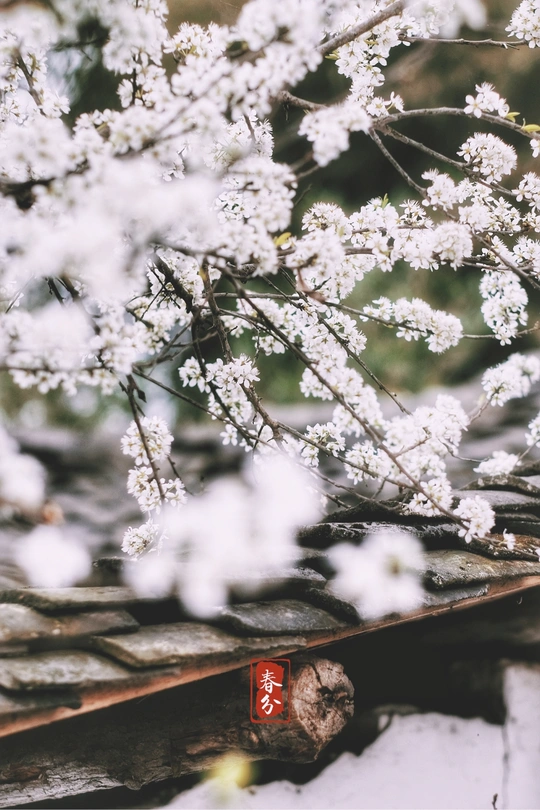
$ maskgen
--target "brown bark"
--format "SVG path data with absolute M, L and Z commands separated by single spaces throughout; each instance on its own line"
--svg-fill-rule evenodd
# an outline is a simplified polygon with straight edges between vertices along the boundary
M 21 733 L 0 741 L 0 808 L 31 802 L 51 799 L 123 785 L 136 789 L 150 782 L 191 773 L 211 767 L 224 753 L 237 752 L 248 760 L 273 759 L 300 762 L 313 761 L 329 741 L 343 728 L 353 712 L 353 687 L 340 664 L 310 656 L 292 657 L 290 724 L 258 724 L 250 721 L 249 671 L 245 669 L 210 678 L 86 715 Z

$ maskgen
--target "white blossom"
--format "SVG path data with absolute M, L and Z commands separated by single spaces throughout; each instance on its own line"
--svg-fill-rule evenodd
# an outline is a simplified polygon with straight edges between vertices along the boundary
M 156 417 L 141 417 L 140 421 L 143 437 L 135 421 L 132 421 L 121 443 L 123 453 L 134 457 L 136 465 L 148 464 L 147 450 L 151 459 L 155 461 L 168 457 L 171 449 L 173 438 L 165 421 Z
M 111 395 L 127 395 L 135 417 L 122 440 L 122 451 L 133 460 L 126 484 L 147 522 L 127 528 L 122 547 L 129 558 L 128 583 L 145 596 L 178 594 L 195 614 L 209 615 L 230 596 L 277 572 L 277 552 L 294 555 L 294 528 L 316 515 L 312 491 L 327 471 L 318 469 L 324 455 L 344 469 L 350 484 L 409 488 L 403 511 L 431 517 L 452 512 L 453 496 L 446 457 L 457 454 L 470 419 L 454 396 L 442 395 L 412 411 L 386 411 L 372 367 L 378 331 L 387 328 L 406 342 L 422 340 L 436 355 L 458 346 L 475 317 L 471 308 L 449 313 L 416 296 L 424 273 L 439 273 L 453 286 L 461 275 L 479 274 L 481 316 L 500 344 L 511 346 L 528 325 L 528 282 L 540 280 L 540 179 L 533 171 L 521 172 L 506 189 L 501 185 L 518 167 L 518 149 L 490 131 L 495 119 L 529 140 L 534 159 L 540 154 L 535 124 L 511 124 L 518 114 L 490 83 L 479 83 L 455 112 L 470 126 L 455 161 L 424 145 L 440 166 L 423 171 L 424 186 L 413 184 L 412 199 L 389 199 L 384 188 L 356 210 L 344 210 L 326 194 L 322 202 L 298 195 L 299 179 L 338 158 L 349 146 L 353 132 L 376 141 L 419 110 L 405 108 L 405 97 L 384 88 L 388 72 L 410 40 L 456 37 L 462 24 L 478 30 L 486 25 L 486 5 L 477 0 L 407 0 L 392 16 L 326 53 L 346 91 L 322 104 L 294 99 L 299 83 L 319 69 L 329 41 L 363 26 L 391 4 L 385 1 L 247 0 L 233 26 L 184 22 L 170 28 L 167 0 L 52 0 L 46 3 L 13 3 L 0 14 L 0 366 L 18 388 L 82 396 L 87 386 L 94 404 Z M 144 416 L 145 396 L 154 383 L 217 420 L 222 443 L 255 453 L 258 481 L 233 480 L 212 485 L 200 498 L 187 495 L 172 458 L 174 416 Z M 0 433 L 0 515 L 39 521 L 46 495 L 43 468 Z M 89 27 L 106 32 L 102 42 L 81 43 L 117 86 L 117 104 L 79 114 L 71 102 L 81 64 L 77 45 Z M 260 395 L 273 399 L 281 379 L 266 368 L 298 363 L 298 393 L 333 404 L 327 414 L 307 425 L 287 426 Z M 496 406 L 526 394 L 540 377 L 539 359 L 516 353 L 483 374 L 481 385 L 488 403 Z M 415 605 L 420 586 L 404 574 L 402 597 L 378 599 L 360 574 L 361 595 L 342 571 L 355 602 L 370 616 Z M 489 507 L 477 498 L 464 498 L 454 513 L 467 541 L 486 534 L 492 525 Z M 533 47 L 539 44 L 539 0 L 523 0 L 512 16 L 508 32 Z M 273 143 L 278 106 L 292 107 L 287 138 L 298 136 L 298 162 L 289 164 L 281 139 Z M 386 551 L 377 557 L 371 540 L 353 554 L 384 592 Z M 476 464 L 480 474 L 510 473 L 522 456 L 501 450 Z M 279 444 L 291 454 L 302 473 L 266 470 Z M 54 564 L 43 564 L 51 582 L 63 581 L 56 562 L 68 534 L 49 532 Z M 65 555 L 72 582 L 84 569 L 80 549 L 73 544 Z M 409 294 L 386 292 L 404 267 L 415 279 Z M 540 443 L 538 416 L 524 438 L 530 447 Z M 30 534 L 37 561 L 46 546 Z M 432 107 L 432 116 L 448 115 L 444 108 Z
M 477 172 L 488 181 L 500 181 L 502 177 L 511 173 L 516 166 L 517 160 L 515 149 L 501 140 L 498 136 L 489 133 L 485 134 L 477 134 L 467 139 L 458 152 L 464 159 L 465 163 L 469 165 L 473 172 Z
M 337 573 L 332 583 L 333 591 L 342 598 L 353 603 L 362 619 L 375 620 L 392 613 L 408 613 L 421 606 L 423 598 L 421 578 L 424 568 L 424 562 L 419 541 L 407 532 L 397 530 L 391 533 L 387 532 L 368 535 L 358 547 L 345 543 L 332 547 L 329 552 L 329 558 Z
M 0 452 L 0 513 L 8 513 L 13 510 L 20 512 L 28 516 L 36 516 L 45 501 L 45 470 L 38 460 L 32 456 L 15 452 Z
M 537 47 L 540 45 L 540 20 L 538 0 L 523 0 L 512 15 L 510 23 L 506 30 L 512 35 L 527 42 L 530 48 Z
M 446 478 L 436 478 L 422 483 L 423 492 L 416 493 L 407 505 L 407 509 L 410 513 L 431 516 L 438 516 L 442 514 L 442 510 L 450 510 L 452 502 L 452 491 L 450 483 Z
M 234 588 L 245 594 L 256 594 L 268 576 L 279 577 L 281 571 L 296 560 L 297 554 L 295 537 L 298 527 L 317 519 L 320 508 L 317 495 L 311 488 L 308 474 L 295 463 L 282 456 L 274 454 L 261 460 L 257 466 L 252 480 L 223 479 L 212 484 L 204 494 L 191 500 L 181 513 L 168 513 L 166 521 L 167 539 L 163 554 L 172 554 L 178 560 L 176 585 L 179 596 L 193 614 L 204 617 L 215 615 L 226 602 L 229 591 Z
M 349 133 L 357 131 L 367 132 L 370 126 L 371 120 L 363 106 L 357 102 L 349 102 L 336 109 L 332 108 L 322 109 L 306 115 L 299 129 L 299 134 L 304 135 L 313 143 L 314 158 L 320 166 L 325 166 L 340 155 L 340 153 L 347 150 L 349 145 Z
M 528 428 L 530 432 L 525 434 L 526 441 L 528 446 L 532 446 L 537 445 L 540 441 L 540 413 L 528 424 Z
M 487 395 L 490 404 L 503 406 L 509 399 L 522 397 L 528 394 L 532 384 L 540 378 L 540 361 L 535 357 L 515 353 L 506 361 L 486 371 L 482 378 L 482 385 Z
M 500 96 L 489 83 L 485 83 L 476 86 L 477 96 L 466 95 L 467 106 L 465 108 L 465 113 L 471 113 L 479 119 L 483 112 L 494 113 L 504 118 L 508 113 L 510 109 L 505 99 Z
M 505 528 L 503 531 L 503 537 L 506 543 L 508 550 L 513 551 L 515 547 L 516 539 L 514 534 L 509 532 Z
M 491 457 L 482 462 L 473 469 L 477 472 L 488 475 L 493 475 L 506 474 L 512 472 L 519 460 L 519 456 L 515 454 L 510 454 L 504 451 L 494 451 Z
M 470 543 L 474 539 L 485 537 L 493 528 L 495 521 L 495 515 L 493 510 L 487 501 L 479 496 L 469 498 L 462 498 L 459 503 L 458 507 L 454 510 L 454 514 L 465 523 L 465 527 L 460 529 L 459 533 L 464 539 L 466 543 Z
M 137 528 L 131 527 L 125 532 L 122 543 L 122 550 L 130 556 L 139 556 L 151 546 L 160 536 L 160 527 L 151 520 L 149 520 Z

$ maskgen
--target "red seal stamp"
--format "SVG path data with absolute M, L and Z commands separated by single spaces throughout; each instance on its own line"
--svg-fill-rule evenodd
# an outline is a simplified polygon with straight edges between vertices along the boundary
M 252 661 L 250 677 L 251 701 L 251 721 L 258 723 L 285 723 L 290 722 L 290 659 L 268 659 L 260 661 Z

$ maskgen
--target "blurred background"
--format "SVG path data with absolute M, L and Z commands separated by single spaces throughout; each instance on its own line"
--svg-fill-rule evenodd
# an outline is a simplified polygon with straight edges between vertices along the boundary
M 474 93 L 475 83 L 490 82 L 529 123 L 540 122 L 540 110 L 536 88 L 540 82 L 540 52 L 523 47 L 507 49 L 453 45 L 426 42 L 393 50 L 387 72 L 387 81 L 381 92 L 387 97 L 392 90 L 403 96 L 406 108 L 429 106 L 464 106 L 466 94 Z M 503 360 L 510 352 L 534 349 L 539 343 L 535 332 L 510 347 L 501 347 L 495 340 L 467 341 L 442 355 L 430 354 L 423 341 L 410 343 L 395 338 L 392 331 L 368 322 L 364 328 L 369 340 L 364 358 L 369 366 L 391 389 L 399 393 L 415 393 L 432 385 L 453 385 L 463 383 L 487 366 Z M 352 134 L 350 150 L 328 166 L 301 180 L 292 230 L 298 232 L 302 213 L 316 201 L 333 201 L 350 214 L 372 198 L 386 194 L 395 206 L 413 195 L 398 174 L 363 133 Z M 394 300 L 402 296 L 424 298 L 435 308 L 448 310 L 462 319 L 465 333 L 487 333 L 480 312 L 479 275 L 468 268 L 414 271 L 403 264 L 388 275 L 374 269 L 358 286 L 346 303 L 359 308 L 383 294 Z M 78 426 L 121 415 L 124 404 L 120 397 L 103 402 L 93 390 L 83 390 L 72 399 L 57 391 L 44 397 L 32 391 L 21 392 L 4 378 L 0 404 L 9 420 L 15 420 L 23 427 L 50 421 Z M 71 72 L 63 60 L 64 79 L 73 103 L 70 119 L 96 108 L 119 107 L 115 92 L 117 79 L 103 69 L 97 49 L 87 54 Z M 401 131 L 452 157 L 470 133 L 484 130 L 484 124 L 456 118 L 431 117 L 400 124 Z M 261 379 L 257 389 L 268 400 L 284 404 L 303 399 L 297 387 L 303 368 L 291 357 L 279 356 L 260 357 Z M 239 0 L 170 0 L 170 29 L 173 33 L 181 22 L 233 24 L 243 3 Z M 296 161 L 309 151 L 307 142 L 296 134 L 303 112 L 293 108 L 277 110 L 271 116 L 276 138 L 276 160 Z M 325 59 L 317 72 L 311 75 L 294 91 L 299 95 L 321 103 L 337 99 L 347 91 L 348 81 L 338 74 L 333 62 Z M 489 0 L 488 7 L 489 26 L 485 31 L 462 31 L 463 37 L 506 39 L 505 27 L 518 0 Z M 417 181 L 423 171 L 434 166 L 433 159 L 391 140 L 386 145 Z M 519 150 L 521 173 L 536 168 L 527 142 L 505 131 L 502 135 Z M 539 300 L 530 290 L 529 326 L 536 322 Z M 238 351 L 254 352 L 252 342 L 246 336 L 237 342 Z M 187 417 L 181 402 L 176 416 Z M 207 346 L 209 360 L 218 347 Z

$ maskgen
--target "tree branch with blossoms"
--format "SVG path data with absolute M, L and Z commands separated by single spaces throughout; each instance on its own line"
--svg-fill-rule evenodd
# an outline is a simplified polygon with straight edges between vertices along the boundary
M 478 405 L 469 415 L 450 391 L 413 411 L 372 367 L 368 324 L 393 330 L 396 340 L 423 341 L 435 356 L 451 350 L 464 339 L 492 339 L 507 347 L 539 327 L 529 327 L 529 290 L 540 284 L 540 176 L 530 170 L 518 176 L 518 152 L 500 134 L 523 138 L 534 160 L 540 156 L 540 125 L 525 122 L 489 83 L 470 88 L 462 107 L 405 108 L 404 98 L 384 90 L 387 61 L 412 43 L 501 48 L 540 47 L 540 12 L 533 0 L 522 0 L 507 24 L 508 40 L 459 38 L 461 26 L 485 30 L 487 12 L 481 1 L 408 0 L 338 3 L 334 0 L 248 1 L 232 27 L 186 23 L 170 31 L 166 1 L 98 0 L 68 7 L 50 3 L 3 8 L 0 18 L 0 208 L 4 226 L 0 239 L 0 367 L 20 388 L 73 393 L 88 385 L 104 396 L 125 394 L 133 418 L 122 441 L 123 451 L 134 459 L 127 486 L 147 520 L 125 532 L 123 551 L 137 559 L 131 584 L 142 592 L 178 593 L 192 612 L 211 613 L 257 568 L 276 572 L 280 548 L 294 559 L 297 529 L 320 515 L 319 497 L 338 505 L 375 499 L 383 491 L 397 495 L 395 514 L 450 520 L 465 543 L 486 553 L 531 558 L 536 552 L 527 538 L 494 535 L 495 513 L 481 495 L 455 494 L 447 473 L 448 456 L 458 456 L 463 432 L 487 409 L 526 395 L 540 376 L 539 358 L 516 352 L 483 373 Z M 172 457 L 173 435 L 165 421 L 150 414 L 153 387 L 223 425 L 221 439 L 252 454 L 254 477 L 215 485 L 188 498 Z M 381 187 L 381 194 L 350 213 L 327 201 L 304 206 L 301 182 L 347 152 L 353 132 L 373 142 L 409 187 L 411 198 L 396 205 Z M 393 269 L 404 265 L 417 273 L 462 270 L 477 274 L 485 334 L 467 332 L 460 317 L 417 297 L 359 299 L 366 275 L 386 274 L 391 295 Z M 49 63 L 60 50 L 81 48 L 80 33 L 90 23 L 106 34 L 88 41 L 118 85 L 118 109 L 98 108 L 69 118 L 69 99 L 59 93 Z M 328 420 L 299 429 L 277 418 L 259 392 L 259 357 L 284 355 L 303 368 L 299 393 L 328 404 Z M 453 157 L 400 130 L 406 122 L 432 117 L 464 120 L 470 132 Z M 347 92 L 323 104 L 297 96 L 296 87 L 326 59 L 347 82 Z M 524 434 L 524 451 L 473 461 L 481 474 L 510 475 L 540 442 L 539 416 Z M 279 109 L 290 112 L 294 138 L 307 140 L 304 156 L 290 164 L 276 161 L 273 124 Z M 436 162 L 419 180 L 405 158 L 396 159 L 390 139 Z M 219 548 L 208 515 L 219 510 L 224 514 Z M 160 462 L 169 460 L 174 478 L 161 477 Z M 328 474 L 325 458 L 342 468 L 338 476 Z M 350 552 L 335 552 L 338 574 Z M 358 558 L 369 569 L 368 543 Z

